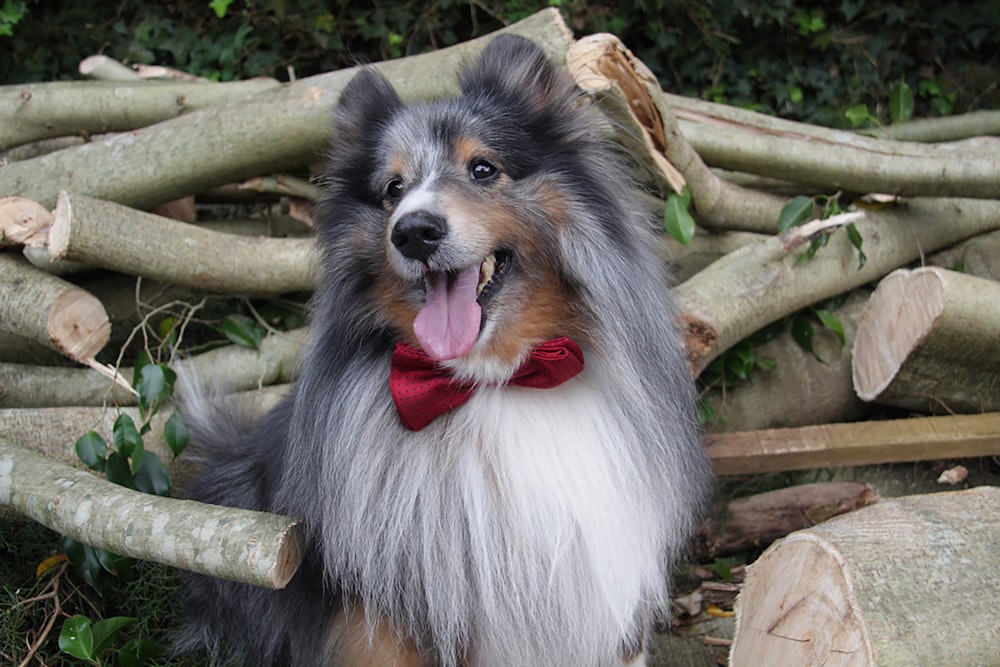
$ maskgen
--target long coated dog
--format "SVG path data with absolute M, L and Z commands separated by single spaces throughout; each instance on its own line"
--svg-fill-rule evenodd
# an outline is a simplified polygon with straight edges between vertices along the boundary
M 263 418 L 248 424 L 203 406 L 187 410 L 203 471 L 188 495 L 202 501 L 298 516 L 306 525 L 307 559 L 286 590 L 273 591 L 192 575 L 185 585 L 186 620 L 179 647 L 205 646 L 222 662 L 250 665 L 351 665 L 538 667 L 643 664 L 645 637 L 653 615 L 667 600 L 671 569 L 705 505 L 713 478 L 697 434 L 694 390 L 657 246 L 653 220 L 634 195 L 620 150 L 601 136 L 594 114 L 562 71 L 525 38 L 498 36 L 460 76 L 460 97 L 406 105 L 375 69 L 363 69 L 343 91 L 336 111 L 333 144 L 317 214 L 321 267 L 311 308 L 310 340 L 294 394 Z

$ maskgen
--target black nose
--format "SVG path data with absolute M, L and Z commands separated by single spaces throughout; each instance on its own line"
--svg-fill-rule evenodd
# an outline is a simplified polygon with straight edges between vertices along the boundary
M 424 211 L 417 211 L 405 215 L 396 222 L 391 233 L 391 240 L 393 244 L 401 254 L 408 258 L 426 262 L 437 249 L 447 233 L 447 225 L 444 218 Z

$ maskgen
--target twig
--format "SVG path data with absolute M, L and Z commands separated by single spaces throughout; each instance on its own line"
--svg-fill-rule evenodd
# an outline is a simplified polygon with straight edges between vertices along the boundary
M 54 601 L 54 608 L 40 634 L 30 646 L 27 654 L 23 660 L 19 663 L 19 667 L 26 667 L 45 641 L 53 628 L 56 620 L 62 613 L 61 602 L 59 596 L 59 581 L 64 574 L 68 566 L 69 562 L 64 562 L 59 566 L 48 587 L 52 587 L 52 592 L 46 596 L 38 596 L 32 600 L 51 599 Z M 22 601 L 21 604 L 29 601 Z

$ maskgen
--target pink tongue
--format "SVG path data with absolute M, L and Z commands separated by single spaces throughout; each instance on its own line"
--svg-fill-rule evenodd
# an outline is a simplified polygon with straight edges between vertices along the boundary
M 472 349 L 478 337 L 481 321 L 481 308 L 476 301 L 479 276 L 479 266 L 471 266 L 452 276 L 440 271 L 429 271 L 425 276 L 426 302 L 416 317 L 413 328 L 416 336 L 425 353 L 437 360 L 447 360 L 465 355 Z

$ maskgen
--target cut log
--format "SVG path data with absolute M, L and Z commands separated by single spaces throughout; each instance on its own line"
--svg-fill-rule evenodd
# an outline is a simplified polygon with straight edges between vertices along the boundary
M 703 393 L 702 399 L 711 405 L 719 421 L 705 425 L 710 431 L 751 431 L 759 429 L 796 427 L 824 423 L 854 421 L 871 413 L 874 407 L 860 400 L 854 390 L 851 378 L 851 351 L 857 328 L 857 322 L 871 293 L 863 287 L 851 294 L 843 305 L 833 313 L 843 325 L 845 341 L 843 347 L 833 332 L 816 324 L 816 330 L 812 340 L 813 349 L 819 359 L 802 348 L 788 331 L 754 348 L 754 355 L 775 360 L 775 368 L 755 371 L 751 382 L 724 389 L 710 388 Z
M 88 135 L 137 129 L 199 109 L 233 100 L 241 100 L 251 95 L 280 85 L 275 79 L 254 78 L 249 80 L 219 83 L 124 81 L 63 81 L 0 87 L 0 117 L 6 120 L 0 127 L 0 150 L 48 138 L 77 134 Z
M 747 570 L 745 582 L 736 604 L 736 629 L 730 655 L 731 667 L 756 667 L 760 665 L 919 667 L 938 665 L 958 667 L 996 664 L 1000 651 L 1000 618 L 992 611 L 1000 585 L 1000 488 L 982 487 L 970 490 L 888 500 L 791 535 L 772 546 Z
M 1000 455 L 1000 413 L 988 413 L 979 415 L 958 415 L 819 425 L 785 429 L 772 429 L 747 432 L 706 434 L 701 437 L 717 473 L 721 475 L 810 469 L 817 468 Z
M 971 238 L 964 242 L 928 257 L 926 263 L 948 269 L 957 270 L 967 274 L 1000 282 L 1000 230 Z
M 694 371 L 698 372 L 721 352 L 767 324 L 809 305 L 870 282 L 928 253 L 983 233 L 1000 229 L 1000 208 L 995 201 L 972 199 L 915 199 L 878 211 L 866 211 L 862 220 L 854 223 L 862 237 L 867 263 L 859 269 L 856 251 L 844 233 L 832 234 L 828 244 L 807 263 L 800 262 L 781 237 L 743 247 L 717 261 L 674 289 L 674 293 L 687 329 L 687 347 Z M 803 228 L 797 227 L 784 234 L 800 238 Z
M 19 336 L 47 345 L 75 361 L 90 364 L 96 355 L 108 342 L 110 335 L 109 319 L 100 301 L 87 292 L 34 267 L 21 257 L 0 253 L 0 328 Z
M 330 139 L 333 109 L 343 88 L 359 69 L 349 68 L 305 78 L 253 96 L 248 100 L 209 107 L 152 126 L 4 167 L 0 172 L 0 193 L 22 195 L 53 208 L 59 190 L 73 191 L 143 209 L 210 188 L 257 176 L 301 167 L 319 161 Z M 437 51 L 379 63 L 375 65 L 390 80 L 404 100 L 439 97 L 457 93 L 457 70 L 496 35 L 492 34 Z M 501 30 L 532 38 L 557 62 L 563 62 L 571 36 L 557 9 L 550 7 Z
M 22 197 L 12 196 L 0 197 L 0 246 L 44 243 L 45 233 L 51 221 L 51 214 L 47 209 L 36 202 Z
M 211 292 L 250 295 L 274 295 L 312 289 L 312 239 L 281 239 L 233 236 L 147 213 L 109 202 L 64 192 L 59 197 L 49 235 L 48 250 L 53 259 L 75 261 L 172 284 L 192 287 Z
M 720 556 L 750 549 L 760 549 L 795 531 L 810 527 L 835 516 L 861 508 L 876 501 L 878 496 L 869 485 L 855 482 L 822 482 L 794 486 L 736 499 L 729 502 L 721 516 L 713 518 L 701 527 L 698 538 L 699 563 Z
M 853 353 L 852 372 L 855 389 L 862 399 L 922 412 L 974 413 L 1000 410 L 1000 283 L 935 267 L 896 271 L 881 281 L 861 316 Z
M 94 369 L 69 368 L 0 362 L 0 408 L 33 408 L 106 405 L 131 406 L 136 404 L 136 396 Z M 185 373 L 216 389 L 230 391 L 243 391 L 293 381 L 297 375 L 299 355 L 305 343 L 306 329 L 300 329 L 264 337 L 257 350 L 230 344 L 192 357 L 183 362 Z M 119 368 L 119 375 L 130 382 L 133 377 L 133 368 Z
M 92 474 L 52 461 L 0 437 L 0 505 L 5 505 L 60 533 L 82 542 L 122 555 L 153 561 L 214 576 L 272 588 L 283 588 L 298 568 L 303 552 L 301 526 L 296 520 L 281 516 L 140 493 L 98 478 Z
M 631 149 L 643 159 L 664 195 L 668 192 L 664 185 L 677 192 L 685 184 L 689 187 L 699 223 L 707 227 L 758 232 L 774 232 L 782 209 L 787 202 L 786 198 L 740 187 L 723 180 L 711 171 L 686 141 L 655 77 L 649 69 L 626 48 L 615 35 L 599 34 L 585 37 L 572 44 L 567 54 L 567 65 L 578 86 L 589 93 L 600 95 L 603 109 L 615 120 L 613 124 L 624 129 L 618 140 L 628 147 L 637 132 L 642 138 L 641 147 Z

